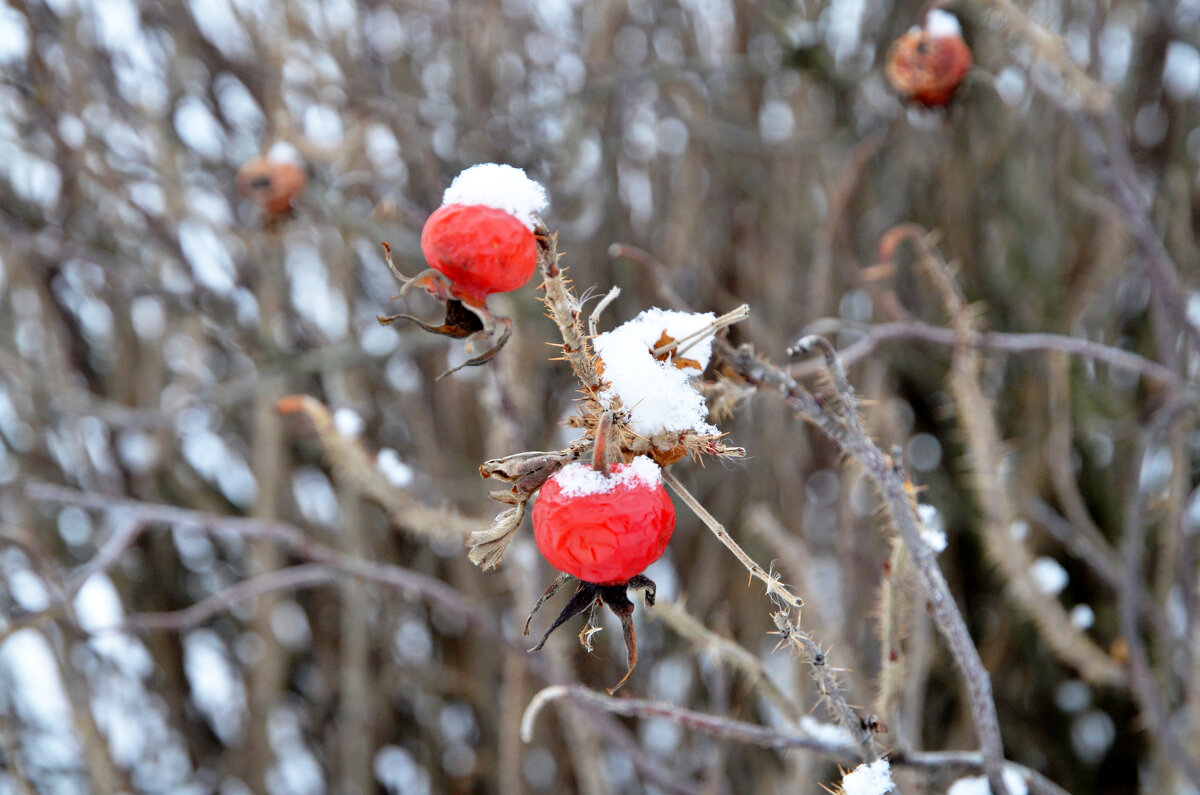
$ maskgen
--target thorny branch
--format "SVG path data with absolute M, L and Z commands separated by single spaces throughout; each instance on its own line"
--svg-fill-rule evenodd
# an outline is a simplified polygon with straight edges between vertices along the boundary
M 872 440 L 860 433 L 853 433 L 845 421 L 778 367 L 758 357 L 746 346 L 736 349 L 719 339 L 714 342 L 716 351 L 739 377 L 757 388 L 779 393 L 786 403 L 804 419 L 814 424 L 844 452 L 859 464 L 876 487 L 892 524 L 908 550 L 919 578 L 927 594 L 934 618 L 945 637 L 966 684 L 971 711 L 978 733 L 988 779 L 994 793 L 1000 795 L 1008 791 L 1002 779 L 1003 748 L 990 679 L 933 553 L 921 536 L 921 521 L 917 513 L 909 482 Z M 842 397 L 852 404 L 852 398 Z

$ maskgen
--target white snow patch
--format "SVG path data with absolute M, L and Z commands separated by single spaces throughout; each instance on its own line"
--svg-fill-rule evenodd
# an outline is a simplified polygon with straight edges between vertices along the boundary
M 275 161 L 286 162 L 301 168 L 305 168 L 305 162 L 302 155 L 294 145 L 285 141 L 276 141 L 269 149 L 266 156 L 270 160 Z
M 953 783 L 947 791 L 947 795 L 991 795 L 991 789 L 985 776 L 974 776 L 960 779 Z M 1007 767 L 1003 770 L 1002 778 L 1011 795 L 1028 795 L 1028 787 L 1024 779 L 1016 770 Z
M 6 6 L 0 10 L 0 63 L 9 64 L 14 64 L 24 60 L 28 52 L 29 44 L 29 34 L 28 25 L 24 18 L 16 11 Z
M 614 468 L 607 478 L 587 464 L 575 463 L 567 465 L 552 478 L 560 487 L 562 495 L 566 497 L 581 497 L 612 492 L 617 490 L 642 486 L 653 488 L 661 483 L 661 469 L 647 456 L 638 456 L 629 464 L 619 469 Z
M 336 429 L 341 436 L 351 439 L 357 438 L 361 433 L 365 425 L 363 418 L 354 410 L 347 408 L 340 408 L 334 413 L 333 420 Z
M 24 610 L 31 613 L 39 612 L 46 609 L 50 603 L 50 598 L 48 590 L 40 577 L 28 568 L 21 568 L 9 573 L 6 578 L 8 591 L 13 600 Z
M 936 553 L 941 553 L 946 549 L 948 541 L 943 526 L 941 514 L 935 506 L 924 504 L 918 504 L 918 513 L 922 524 L 921 537 L 930 548 Z
M 1092 627 L 1095 621 L 1095 614 L 1093 609 L 1087 604 L 1081 603 L 1072 608 L 1069 614 L 1070 622 L 1077 628 L 1081 630 L 1086 630 Z
M 414 473 L 411 467 L 402 460 L 397 452 L 391 448 L 383 448 L 378 453 L 376 463 L 379 469 L 391 484 L 399 488 L 404 488 L 410 486 L 414 479 Z
M 183 220 L 178 226 L 178 235 L 180 247 L 191 268 L 196 279 L 201 284 L 219 295 L 229 295 L 235 287 L 235 267 L 232 259 L 223 242 L 209 225 L 193 220 Z
M 936 8 L 928 13 L 925 22 L 925 29 L 932 37 L 939 37 L 962 36 L 961 24 L 955 15 L 942 9 Z
M 685 313 L 652 308 L 612 331 L 597 336 L 592 342 L 604 365 L 604 376 L 611 386 L 601 394 L 601 400 L 608 405 L 617 396 L 629 413 L 633 430 L 648 437 L 667 431 L 692 431 L 705 435 L 718 435 L 720 431 L 705 421 L 708 413 L 703 397 L 691 385 L 691 377 L 700 375 L 711 359 L 711 334 L 694 341 L 684 339 L 709 327 L 715 319 L 713 313 Z M 651 353 L 664 333 L 682 343 L 673 354 L 677 357 L 696 361 L 701 369 L 676 367 L 673 359 L 658 361 Z
M 236 742 L 240 736 L 245 716 L 245 688 L 240 673 L 232 661 L 220 637 L 213 630 L 201 629 L 189 633 L 184 639 L 184 660 L 185 674 L 189 682 L 191 699 L 208 720 L 218 738 L 226 745 Z
M 222 159 L 228 149 L 228 142 L 223 128 L 206 105 L 200 100 L 194 97 L 185 97 L 177 106 L 174 116 L 174 126 L 179 136 L 187 146 L 208 160 L 218 161 Z
M 16 713 L 19 718 L 36 725 L 44 731 L 63 735 L 73 744 L 72 712 L 62 682 L 54 653 L 45 636 L 35 629 L 26 628 L 14 631 L 0 647 L 0 665 L 6 672 L 6 690 L 15 703 Z
M 1043 556 L 1036 559 L 1030 567 L 1030 574 L 1038 590 L 1047 595 L 1058 595 L 1068 583 L 1069 577 L 1065 569 L 1054 559 Z
M 522 221 L 529 228 L 533 230 L 536 216 L 547 207 L 548 201 L 545 189 L 541 184 L 527 177 L 522 169 L 495 163 L 484 163 L 470 167 L 459 174 L 443 194 L 443 204 L 482 205 L 505 211 Z
M 894 785 L 888 761 L 881 758 L 869 764 L 864 763 L 845 775 L 842 781 L 842 789 L 845 795 L 883 795 L 893 791 Z
M 102 572 L 90 576 L 83 582 L 76 596 L 74 604 L 76 615 L 81 627 L 89 633 L 99 633 L 114 629 L 122 621 L 124 614 L 119 595 L 110 579 Z

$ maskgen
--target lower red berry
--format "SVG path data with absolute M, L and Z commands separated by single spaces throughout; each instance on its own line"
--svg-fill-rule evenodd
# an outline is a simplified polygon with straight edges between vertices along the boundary
M 585 582 L 599 585 L 624 584 L 659 558 L 666 549 L 675 525 L 675 509 L 658 476 L 657 467 L 647 459 L 631 465 L 615 464 L 608 479 L 583 464 L 573 464 L 563 469 L 542 486 L 532 513 L 535 538 L 538 548 L 552 566 Z

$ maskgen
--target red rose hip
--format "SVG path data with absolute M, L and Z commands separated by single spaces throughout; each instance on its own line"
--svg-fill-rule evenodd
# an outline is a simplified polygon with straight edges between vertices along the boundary
M 962 38 L 961 27 L 956 17 L 940 9 L 932 9 L 926 18 L 924 27 L 915 27 L 895 41 L 890 50 L 886 67 L 886 76 L 896 91 L 913 101 L 929 107 L 943 106 L 949 102 L 970 69 L 973 59 L 971 50 Z
M 421 247 L 429 266 L 443 274 L 450 281 L 450 295 L 469 304 L 482 307 L 488 294 L 513 290 L 528 282 L 536 267 L 536 243 L 532 231 L 521 221 L 506 211 L 483 205 L 445 204 L 432 214 L 424 226 L 421 237 Z
M 643 456 L 631 464 L 614 464 L 608 477 L 583 464 L 571 464 L 542 485 L 532 516 L 537 547 L 552 566 L 585 582 L 598 585 L 623 584 L 640 574 L 663 554 L 673 532 L 675 521 L 675 509 L 663 486 L 658 466 Z
M 421 233 L 421 247 L 429 267 L 412 278 L 402 275 L 391 262 L 391 248 L 384 243 L 386 263 L 402 284 L 401 295 L 418 286 L 445 307 L 445 321 L 438 326 L 404 313 L 378 319 L 386 325 L 398 320 L 414 321 L 427 331 L 455 338 L 466 338 L 465 350 L 472 357 L 440 374 L 439 379 L 464 367 L 486 364 L 497 354 L 509 338 L 513 324 L 511 318 L 492 314 L 486 304 L 489 294 L 514 290 L 527 283 L 538 265 L 538 245 L 534 231 L 541 223 L 539 215 L 547 205 L 546 190 L 520 169 L 503 164 L 485 163 L 470 167 L 457 176 L 443 194 L 442 205 L 427 220 Z

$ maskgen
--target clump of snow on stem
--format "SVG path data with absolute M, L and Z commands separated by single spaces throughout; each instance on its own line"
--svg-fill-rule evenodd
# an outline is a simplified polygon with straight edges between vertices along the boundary
M 716 318 L 713 313 L 687 313 L 651 308 L 614 330 L 597 336 L 592 343 L 604 366 L 603 376 L 611 385 L 599 396 L 605 405 L 611 404 L 614 397 L 619 397 L 624 408 L 630 412 L 630 425 L 634 431 L 649 438 L 663 432 L 693 432 L 703 435 L 718 435 L 721 431 L 706 422 L 708 411 L 703 398 L 691 384 L 691 378 L 700 375 L 711 359 L 712 333 L 693 339 L 688 339 L 692 334 L 704 334 Z M 664 361 L 657 360 L 652 353 L 665 333 L 682 344 Z M 694 360 L 699 366 L 676 367 L 678 359 Z
M 572 463 L 562 468 L 553 478 L 560 487 L 562 495 L 566 497 L 579 497 L 612 492 L 621 489 L 640 487 L 654 488 L 661 483 L 661 470 L 655 462 L 646 456 L 636 456 L 631 463 L 618 469 L 614 467 L 607 478 L 588 464 Z
M 881 758 L 869 764 L 865 763 L 844 775 L 841 786 L 845 795 L 884 795 L 894 790 L 894 785 L 888 761 Z
M 962 36 L 961 24 L 955 15 L 942 9 L 932 9 L 925 19 L 925 29 L 932 37 L 939 37 Z
M 943 526 L 942 518 L 937 507 L 925 504 L 918 504 L 917 507 L 922 526 L 921 531 L 921 537 L 936 555 L 946 549 L 948 542 Z
M 452 182 L 443 194 L 443 204 L 481 205 L 501 210 L 514 216 L 532 230 L 537 216 L 548 204 L 546 190 L 541 184 L 527 177 L 522 169 L 507 165 L 492 163 L 483 163 L 465 169 Z

